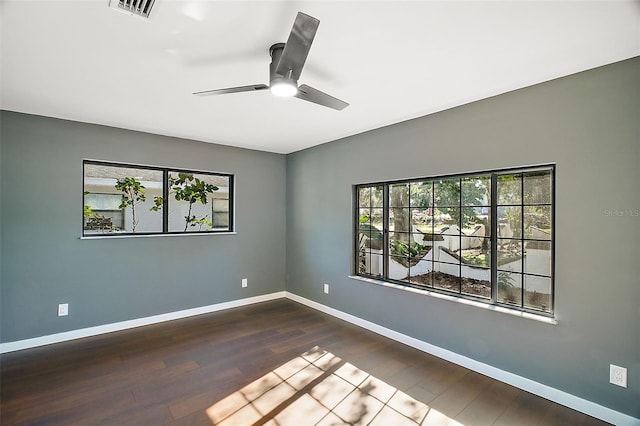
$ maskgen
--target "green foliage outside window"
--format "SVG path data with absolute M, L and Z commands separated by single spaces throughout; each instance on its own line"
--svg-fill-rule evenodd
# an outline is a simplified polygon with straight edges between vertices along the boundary
M 198 202 L 204 205 L 208 204 L 208 196 L 214 192 L 220 189 L 216 186 L 205 182 L 194 176 L 190 173 L 178 173 L 178 176 L 169 176 L 169 182 L 171 186 L 171 191 L 176 201 L 184 201 L 189 203 L 188 212 L 184 217 L 185 223 L 184 231 L 186 232 L 189 227 L 194 227 L 198 226 L 200 230 L 204 226 L 213 227 L 212 221 L 205 215 L 199 217 L 192 214 L 193 205 Z M 151 209 L 158 212 L 163 206 L 163 197 L 154 197 L 154 205 Z
M 132 232 L 136 233 L 136 227 L 139 221 L 136 217 L 136 206 L 140 203 L 146 201 L 145 188 L 138 180 L 132 177 L 125 177 L 123 178 L 117 179 L 115 189 L 122 192 L 122 199 L 119 208 L 124 210 L 128 207 L 131 207 L 132 221 Z

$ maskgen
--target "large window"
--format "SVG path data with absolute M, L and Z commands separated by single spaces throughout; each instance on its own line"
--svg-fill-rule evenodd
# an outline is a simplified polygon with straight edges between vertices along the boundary
M 553 315 L 554 177 L 556 169 L 552 165 L 523 169 L 496 170 L 478 173 L 356 185 L 355 193 L 355 271 L 356 275 L 450 294 L 546 315 Z
M 84 170 L 83 183 L 83 236 L 102 236 L 152 234 L 208 233 L 233 231 L 233 176 L 228 174 L 144 166 L 126 165 L 85 160 L 83 166 Z

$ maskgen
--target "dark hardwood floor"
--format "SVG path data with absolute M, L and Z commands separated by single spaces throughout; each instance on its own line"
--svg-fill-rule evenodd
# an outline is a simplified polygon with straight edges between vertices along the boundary
M 502 425 L 597 425 L 606 423 L 385 338 L 291 301 L 283 299 L 161 324 L 6 354 L 0 357 L 1 425 L 213 425 L 322 425 L 339 424 L 406 425 L 425 424 Z

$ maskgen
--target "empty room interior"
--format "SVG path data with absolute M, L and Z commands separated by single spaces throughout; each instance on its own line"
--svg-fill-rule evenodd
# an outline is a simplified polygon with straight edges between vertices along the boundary
M 148 0 L 1 1 L 0 163 L 0 422 L 4 425 L 343 425 L 640 425 L 640 1 L 204 1 Z

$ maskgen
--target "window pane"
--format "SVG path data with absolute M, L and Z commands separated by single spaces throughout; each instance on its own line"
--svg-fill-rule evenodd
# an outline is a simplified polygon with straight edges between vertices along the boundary
M 491 264 L 490 255 L 490 241 L 486 238 L 479 238 L 463 236 L 460 241 L 461 247 L 461 284 L 463 293 L 485 298 L 490 298 L 490 291 L 491 287 L 490 283 L 491 277 L 490 269 Z
M 524 272 L 526 273 L 549 276 L 551 275 L 551 242 L 535 241 L 530 241 L 525 243 L 526 249 L 526 254 L 524 260 Z
M 371 223 L 372 211 L 368 208 L 361 208 L 358 212 L 358 245 L 360 250 L 369 249 L 373 248 L 378 249 L 382 249 L 382 243 L 381 232 L 376 229 Z
M 229 228 L 229 207 L 230 203 L 227 192 L 227 198 L 219 197 L 214 197 L 212 201 L 213 219 L 213 228 Z
M 391 208 L 389 218 L 389 231 L 395 233 L 406 233 L 411 232 L 412 228 L 411 223 L 411 216 L 409 208 Z
M 389 278 L 399 280 L 403 280 L 408 276 L 409 258 L 405 256 L 394 256 L 389 257 Z
M 377 249 L 381 250 L 383 243 L 383 235 L 381 230 L 367 221 L 362 221 L 359 225 L 359 246 L 367 248 Z
M 422 240 L 425 241 L 432 241 L 437 238 L 441 234 L 438 232 L 434 232 L 433 227 L 433 223 L 428 223 L 424 225 L 422 225 L 417 227 L 418 232 L 422 234 L 423 235 Z
M 84 234 L 96 234 L 108 232 L 124 232 L 125 223 L 124 220 L 124 215 L 122 210 L 101 210 L 91 209 L 92 213 L 85 216 L 84 221 Z M 87 206 L 91 206 L 90 202 L 84 205 Z
M 490 207 L 491 206 L 482 206 L 480 207 L 473 207 L 474 215 L 478 218 L 478 222 L 480 222 L 484 223 L 484 219 L 488 218 L 489 217 L 491 212 Z
M 369 253 L 362 249 L 362 246 L 361 248 L 358 252 L 357 267 L 356 269 L 358 274 L 367 274 L 369 273 L 367 269 L 367 258 L 369 254 Z
M 498 239 L 498 245 L 497 249 L 498 253 L 498 270 L 511 271 L 522 272 L 522 244 L 520 240 L 504 239 Z
M 489 212 L 489 207 L 462 207 L 462 226 L 465 231 L 473 232 L 478 225 L 483 224 L 488 225 Z
M 379 186 L 371 187 L 371 206 L 374 207 L 382 208 L 383 206 L 383 187 L 384 186 L 380 185 Z
M 411 234 L 412 241 L 410 243 L 410 254 L 409 252 L 410 257 L 416 261 L 416 262 L 421 259 L 427 254 L 431 247 L 429 244 L 423 244 L 423 242 L 419 240 L 416 240 L 416 238 L 421 238 L 422 234 Z
M 369 209 L 365 208 L 359 210 L 359 215 L 358 220 L 360 229 L 370 229 L 375 228 L 379 232 L 381 232 L 382 226 L 382 216 L 383 210 L 381 209 L 373 208 Z
M 455 226 L 457 227 L 460 223 L 460 209 L 456 207 L 439 207 L 441 208 L 436 208 L 434 212 L 435 220 L 443 224 L 447 227 Z
M 382 250 L 370 249 L 361 252 L 359 256 L 359 269 L 362 273 L 376 277 L 382 276 L 383 264 L 383 259 Z
M 522 207 L 518 206 L 511 206 L 507 207 L 498 207 L 498 237 L 515 238 L 520 238 L 522 233 Z
M 389 252 L 392 256 L 411 257 L 411 249 L 415 250 L 415 243 L 410 242 L 411 234 L 403 233 L 395 233 L 389 236 Z
M 358 198 L 359 206 L 364 208 L 369 207 L 376 207 L 381 208 L 383 205 L 383 186 L 362 186 L 358 188 Z
M 460 293 L 460 278 L 459 265 L 448 264 L 440 262 L 435 262 L 433 266 L 434 267 L 433 278 L 433 287 L 457 293 Z
M 525 228 L 525 238 L 542 239 L 547 240 L 551 240 L 551 206 L 525 206 L 524 210 Z
M 460 180 L 456 178 L 456 179 L 439 180 L 434 182 L 434 206 L 443 207 L 447 206 L 452 207 L 456 207 L 460 205 Z
M 96 193 L 86 192 L 84 199 L 86 204 L 90 205 L 93 210 L 110 210 L 115 211 L 120 209 L 120 205 L 122 201 L 122 194 Z M 85 182 L 85 189 L 87 186 Z
M 524 204 L 551 204 L 551 170 L 543 170 L 545 171 L 532 172 L 526 173 L 524 177 Z
M 432 218 L 430 209 L 421 209 L 411 208 L 411 222 L 414 228 L 422 228 L 426 227 L 430 229 L 431 227 L 431 222 Z
M 382 276 L 383 272 L 383 255 L 382 250 L 371 249 L 370 256 L 370 265 L 369 267 L 371 275 L 378 277 Z
M 517 174 L 511 174 L 507 175 L 501 175 L 497 177 L 498 205 L 510 205 L 521 204 L 522 200 L 521 193 L 521 175 Z
M 461 242 L 462 247 L 461 254 L 463 263 L 470 266 L 477 267 L 483 267 L 487 268 L 491 266 L 490 255 L 490 239 L 484 238 L 462 237 Z
M 371 248 L 371 247 L 369 243 L 371 239 L 371 228 L 366 229 L 368 228 L 361 227 L 358 233 L 358 246 L 360 250 L 363 250 Z
M 476 177 L 470 177 L 461 179 L 462 201 L 462 205 L 469 206 L 490 206 L 490 198 L 491 176 L 478 176 Z
M 442 234 L 443 230 L 448 229 L 451 225 L 452 220 L 451 220 L 450 216 L 446 214 L 442 214 L 437 208 L 433 217 L 434 224 L 433 229 L 433 234 Z
M 423 259 L 427 255 L 431 249 L 431 241 L 423 241 L 423 234 L 412 234 L 411 237 L 412 239 L 410 243 L 409 256 L 416 261 Z
M 155 198 L 162 196 L 162 171 L 143 168 L 84 163 L 84 235 L 107 233 L 137 233 L 162 232 L 162 213 L 156 210 Z
M 525 289 L 525 307 L 546 312 L 550 312 L 551 308 L 551 279 L 547 278 L 524 275 Z
M 409 183 L 404 183 L 402 184 L 396 184 L 390 185 L 390 191 L 389 198 L 390 198 L 389 202 L 391 207 L 409 207 Z
M 421 182 L 412 182 L 410 186 L 410 203 L 411 207 L 424 209 L 432 207 L 433 203 L 432 196 L 432 183 L 429 181 L 423 181 Z
M 168 202 L 169 208 L 168 219 L 170 232 L 191 232 L 216 230 L 229 228 L 230 220 L 229 196 L 230 192 L 230 178 L 227 176 L 171 171 L 169 175 L 169 198 Z
M 498 281 L 497 286 L 498 291 L 497 298 L 498 301 L 506 304 L 510 304 L 518 306 L 522 306 L 522 297 L 521 293 L 522 287 L 522 278 L 521 274 L 502 271 L 498 271 L 497 278 Z
M 462 274 L 461 281 L 462 293 L 488 299 L 491 298 L 490 269 L 473 268 L 463 265 L 461 273 Z
M 425 255 L 432 245 L 432 233 L 417 232 L 412 234 L 412 239 L 414 243 L 418 246 L 418 252 L 422 251 Z
M 383 229 L 383 209 L 381 208 L 371 208 L 370 213 L 370 217 L 369 215 L 371 225 L 372 225 L 377 229 L 380 231 Z
M 361 230 L 364 226 L 366 228 L 370 228 L 371 224 L 371 209 L 369 208 L 360 208 L 358 212 L 358 220 Z
M 422 287 L 432 287 L 432 280 L 433 276 L 432 272 L 433 265 L 430 260 L 422 260 L 410 268 L 410 274 L 409 280 L 412 284 L 416 284 Z
M 439 245 L 441 250 L 445 252 L 445 254 L 440 253 L 440 259 L 438 260 L 444 261 L 458 263 L 460 259 L 456 258 L 451 258 L 443 259 L 442 256 L 459 256 L 460 246 L 461 242 L 460 237 L 460 233 L 459 229 L 455 224 L 449 227 L 444 229 L 442 234 L 443 240 L 442 244 Z
M 405 255 L 407 254 L 402 252 L 403 248 L 399 247 L 395 247 L 396 245 L 400 245 L 404 243 L 404 242 L 408 240 L 408 234 L 398 233 L 400 234 L 389 234 L 389 242 L 391 254 L 398 254 Z
M 370 207 L 371 205 L 371 187 L 361 187 L 358 191 L 358 200 L 360 208 L 365 207 Z

